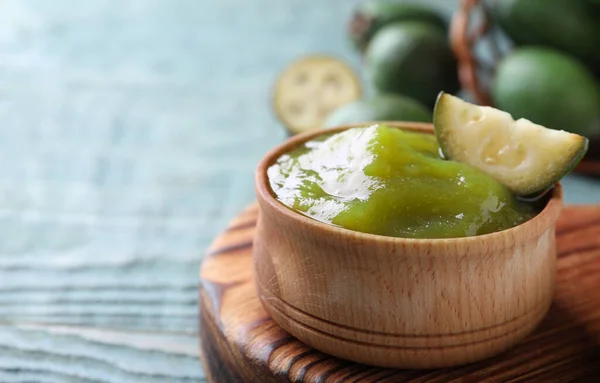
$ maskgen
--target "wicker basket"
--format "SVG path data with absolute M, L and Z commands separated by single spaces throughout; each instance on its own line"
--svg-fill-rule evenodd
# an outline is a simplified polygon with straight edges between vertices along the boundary
M 479 105 L 494 106 L 489 91 L 489 80 L 493 74 L 495 64 L 511 47 L 507 39 L 498 28 L 490 22 L 481 0 L 461 0 L 459 7 L 452 19 L 450 30 L 450 43 L 458 62 L 459 79 L 463 89 L 468 92 Z M 575 170 L 575 172 L 593 175 L 600 175 L 600 137 L 591 140 L 588 153 Z M 481 50 L 482 44 L 487 51 L 488 61 L 484 60 L 483 55 L 476 53 Z

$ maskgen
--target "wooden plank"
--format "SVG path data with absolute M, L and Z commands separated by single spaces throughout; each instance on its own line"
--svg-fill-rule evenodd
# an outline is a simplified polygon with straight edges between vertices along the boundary
M 556 280 L 557 286 L 552 307 L 543 322 L 534 333 L 516 347 L 498 356 L 481 362 L 454 368 L 420 371 L 383 369 L 359 365 L 331 357 L 308 347 L 293 338 L 271 320 L 260 304 L 253 282 L 251 251 L 252 230 L 245 228 L 242 236 L 235 228 L 239 219 L 215 241 L 201 269 L 201 313 L 202 357 L 210 382 L 233 382 L 241 379 L 246 382 L 365 382 L 428 382 L 473 381 L 499 382 L 596 381 L 600 375 L 600 290 L 600 205 L 567 207 L 557 225 L 557 242 L 559 255 Z
M 203 382 L 204 375 L 197 360 L 198 342 L 196 335 L 125 331 L 109 329 L 26 323 L 0 325 L 0 378 L 4 373 L 7 382 L 29 379 L 36 381 L 90 381 L 113 382 L 136 381 L 159 382 Z M 12 375 L 11 371 L 19 374 Z

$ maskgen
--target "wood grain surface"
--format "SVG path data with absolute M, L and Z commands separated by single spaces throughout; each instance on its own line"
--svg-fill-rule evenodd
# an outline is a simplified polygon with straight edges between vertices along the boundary
M 257 216 L 257 206 L 251 206 L 231 222 L 227 230 L 214 241 L 201 268 L 200 303 L 201 309 L 200 326 L 202 337 L 201 354 L 209 382 L 221 383 L 234 382 L 319 382 L 323 383 L 342 382 L 446 382 L 450 381 L 473 382 L 596 382 L 600 380 L 600 274 L 600 206 L 581 206 L 566 207 L 556 228 L 558 254 L 557 288 L 550 311 L 536 331 L 514 348 L 494 358 L 461 367 L 435 370 L 400 370 L 373 368 L 334 358 L 309 348 L 289 335 L 272 321 L 260 304 L 253 281 L 251 252 Z

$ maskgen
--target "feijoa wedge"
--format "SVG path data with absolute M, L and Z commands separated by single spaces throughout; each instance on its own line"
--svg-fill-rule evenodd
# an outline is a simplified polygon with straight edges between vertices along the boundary
M 588 138 L 561 130 L 549 129 L 525 119 L 514 120 L 510 114 L 494 108 L 475 105 L 464 101 L 457 97 L 441 92 L 435 105 L 434 116 L 435 133 L 442 152 L 447 159 L 469 164 L 493 176 L 517 195 L 528 196 L 547 190 L 575 167 L 586 153 L 588 146 Z

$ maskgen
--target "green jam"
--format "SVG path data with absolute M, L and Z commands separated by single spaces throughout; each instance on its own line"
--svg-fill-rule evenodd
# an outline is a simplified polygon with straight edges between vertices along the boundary
M 380 125 L 351 129 L 338 133 L 321 136 L 282 156 L 268 170 L 270 185 L 277 199 L 287 206 L 316 220 L 357 231 L 395 237 L 416 238 L 448 238 L 481 235 L 511 228 L 532 218 L 539 211 L 533 205 L 517 200 L 510 191 L 492 177 L 468 165 L 440 158 L 438 143 L 433 135 L 405 131 Z

